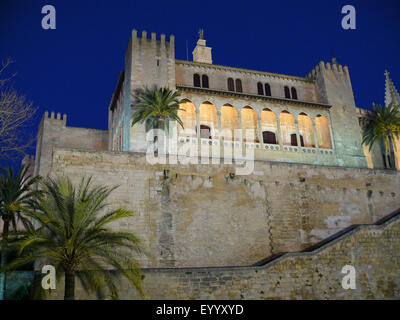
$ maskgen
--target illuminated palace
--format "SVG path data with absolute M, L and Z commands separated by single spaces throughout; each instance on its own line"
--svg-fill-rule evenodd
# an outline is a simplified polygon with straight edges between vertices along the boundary
M 348 67 L 337 63 L 335 59 L 330 63 L 321 62 L 305 77 L 299 77 L 212 64 L 211 48 L 206 46 L 206 41 L 200 37 L 193 52 L 193 61 L 176 60 L 174 50 L 174 35 L 167 42 L 163 34 L 158 41 L 154 32 L 149 40 L 145 31 L 140 38 L 134 29 L 127 51 L 125 71 L 121 73 L 116 90 L 110 105 L 109 136 L 109 146 L 111 150 L 146 152 L 148 146 L 143 125 L 131 126 L 130 121 L 132 113 L 132 92 L 143 87 L 168 86 L 179 91 L 182 97 L 179 115 L 183 121 L 185 130 L 179 127 L 179 144 L 193 144 L 195 148 L 209 146 L 208 154 L 229 154 L 234 146 L 253 149 L 256 160 L 267 160 L 353 167 L 383 168 L 385 164 L 383 147 L 375 147 L 372 154 L 362 146 L 359 118 L 363 113 L 355 105 Z M 394 99 L 399 102 L 398 94 L 387 74 L 386 85 L 386 103 Z M 242 129 L 243 137 L 240 142 L 234 135 L 234 129 Z M 397 168 L 400 169 L 400 152 L 395 155 Z M 244 136 L 250 132 L 254 139 L 248 139 Z
M 365 226 L 348 233 L 348 227 L 355 224 L 373 224 L 400 208 L 400 144 L 387 162 L 382 145 L 376 144 L 370 153 L 362 144 L 360 120 L 368 110 L 356 108 L 348 67 L 340 65 L 334 58 L 331 62 L 320 62 L 304 77 L 280 74 L 214 64 L 211 49 L 201 33 L 193 52 L 193 61 L 175 60 L 175 37 L 133 30 L 125 53 L 125 67 L 119 78 L 108 108 L 108 130 L 100 130 L 67 126 L 67 116 L 46 112 L 39 126 L 35 158 L 25 158 L 24 162 L 34 162 L 34 173 L 44 176 L 67 175 L 76 183 L 84 176 L 92 176 L 94 182 L 103 185 L 120 186 L 109 196 L 112 207 L 127 207 L 135 215 L 113 225 L 114 229 L 134 232 L 148 249 L 152 258 L 141 257 L 139 261 L 146 271 L 144 287 L 149 297 L 158 299 L 259 298 L 324 298 L 327 294 L 333 298 L 398 297 L 400 288 L 398 264 L 392 258 L 398 254 L 400 244 L 398 235 L 399 219 L 376 226 Z M 241 149 L 242 155 L 254 150 L 254 171 L 247 175 L 235 174 L 238 163 L 215 162 L 205 163 L 149 163 L 146 152 L 153 142 L 148 136 L 142 123 L 132 126 L 132 107 L 137 89 L 165 86 L 180 93 L 180 116 L 185 128 L 178 127 L 177 149 L 215 160 Z M 354 265 L 357 270 L 357 289 L 344 292 L 337 277 L 344 264 Z M 400 97 L 387 71 L 385 104 L 400 103 Z M 128 299 L 135 298 L 134 290 L 123 287 L 121 296 Z M 238 128 L 244 131 L 242 137 L 233 135 Z M 299 252 L 292 255 L 277 256 L 282 252 Z M 325 245 L 316 250 L 313 246 L 322 241 Z M 335 242 L 328 241 L 336 233 Z M 364 267 L 363 261 L 368 261 L 368 268 Z M 170 155 L 177 151 L 168 149 Z

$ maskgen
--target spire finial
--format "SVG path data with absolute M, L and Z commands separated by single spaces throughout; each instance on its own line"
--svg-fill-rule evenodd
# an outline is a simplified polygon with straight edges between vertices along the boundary
M 398 105 L 400 104 L 400 96 L 392 80 L 389 75 L 391 74 L 386 70 L 385 70 L 384 74 L 386 78 L 385 83 L 385 106 L 387 106 L 391 103 Z
M 200 28 L 198 33 L 199 35 L 199 39 L 202 39 L 203 41 L 204 37 L 204 30 Z

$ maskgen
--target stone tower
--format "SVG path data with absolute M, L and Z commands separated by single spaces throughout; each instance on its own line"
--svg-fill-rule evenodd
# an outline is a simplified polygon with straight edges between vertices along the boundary
M 359 167 L 367 167 L 367 162 L 363 150 L 361 142 L 361 136 L 353 92 L 349 74 L 348 67 L 340 65 L 333 57 L 332 63 L 321 61 L 307 77 L 315 79 L 318 98 L 319 102 L 331 105 L 330 112 L 333 139 L 338 160 L 340 166 Z
M 152 32 L 149 40 L 146 31 L 142 31 L 141 37 L 138 36 L 137 30 L 133 29 L 125 56 L 125 70 L 123 75 L 122 96 L 122 104 L 116 114 L 110 114 L 111 119 L 109 120 L 112 130 L 110 134 L 110 140 L 113 141 L 113 137 L 120 129 L 122 133 L 122 144 L 121 151 L 136 151 L 141 152 L 146 151 L 144 125 L 137 124 L 132 128 L 130 119 L 132 114 L 131 105 L 135 98 L 135 91 L 138 89 L 151 88 L 155 86 L 160 87 L 168 87 L 175 90 L 175 56 L 174 35 L 170 35 L 168 42 L 164 34 L 160 34 L 158 39 L 157 34 Z M 136 139 L 130 139 L 133 135 Z

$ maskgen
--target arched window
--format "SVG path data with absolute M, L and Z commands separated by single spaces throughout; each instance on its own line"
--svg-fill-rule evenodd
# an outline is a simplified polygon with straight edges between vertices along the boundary
M 242 83 L 240 79 L 236 79 L 236 92 L 242 92 Z
M 179 106 L 178 115 L 181 120 L 182 120 L 184 128 L 182 128 L 178 123 L 178 130 L 179 136 L 194 137 L 196 137 L 196 113 L 194 104 L 190 101 L 185 99 L 180 102 Z
M 284 88 L 285 98 L 290 99 L 290 91 L 288 86 L 285 86 Z
M 238 114 L 237 110 L 232 106 L 228 104 L 227 104 L 221 107 L 221 135 L 223 140 L 235 140 L 239 137 L 235 137 L 235 129 L 239 129 L 240 127 L 239 125 Z
M 316 134 L 317 132 L 318 144 L 319 148 L 330 149 L 332 149 L 331 138 L 328 121 L 324 116 L 320 115 L 319 115 L 315 118 Z
M 309 147 L 315 147 L 314 138 L 314 134 L 312 125 L 312 121 L 310 117 L 304 113 L 300 113 L 298 117 L 298 125 L 300 136 L 301 134 L 301 139 L 303 139 L 302 146 Z
M 241 124 L 243 140 L 249 142 L 259 142 L 257 135 L 257 114 L 255 110 L 249 106 L 245 106 L 247 107 L 242 108 L 241 115 Z M 249 136 L 254 138 L 247 138 L 248 133 L 250 135 Z
M 228 91 L 235 91 L 234 86 L 234 80 L 232 78 L 228 78 L 227 82 L 228 86 Z
M 293 87 L 292 86 L 291 91 L 292 99 L 297 99 L 297 92 L 295 88 Z
M 291 114 L 287 111 L 282 111 L 280 115 L 280 123 L 282 138 L 282 143 L 285 145 L 294 145 L 293 143 L 295 142 L 297 146 L 296 130 L 295 121 L 293 115 Z
M 263 133 L 263 142 L 265 143 L 272 144 L 276 144 L 278 143 L 277 136 L 277 123 L 275 114 L 269 109 L 265 108 L 261 113 L 261 129 Z
M 267 82 L 265 85 L 265 95 L 267 96 L 271 96 L 271 89 L 269 84 Z
M 263 86 L 261 82 L 258 82 L 257 85 L 258 95 L 264 95 Z
M 198 74 L 194 74 L 193 77 L 193 83 L 194 87 L 201 87 L 200 82 L 200 76 Z
M 202 87 L 205 88 L 209 88 L 209 80 L 207 75 L 202 75 Z
M 218 125 L 217 110 L 215 106 L 209 102 L 203 102 L 200 106 L 200 114 L 199 118 L 200 124 L 200 132 L 201 136 L 206 134 L 201 131 L 202 125 L 204 130 L 209 130 L 209 137 L 206 138 L 211 138 L 213 139 L 218 137 Z

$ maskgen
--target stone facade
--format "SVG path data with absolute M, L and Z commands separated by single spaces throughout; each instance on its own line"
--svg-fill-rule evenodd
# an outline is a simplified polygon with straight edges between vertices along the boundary
M 315 250 L 308 252 L 290 253 L 279 257 L 261 266 L 241 267 L 162 269 L 144 269 L 145 277 L 143 283 L 146 298 L 155 299 L 292 299 L 398 299 L 400 295 L 400 215 L 381 225 L 360 226 Z M 342 286 L 342 280 L 345 275 L 341 271 L 346 264 L 354 267 L 356 272 L 356 288 L 344 290 Z M 121 282 L 119 292 L 121 299 L 140 299 L 134 289 L 125 282 Z M 88 296 L 78 282 L 77 289 L 77 299 L 95 299 L 95 296 Z M 58 290 L 50 295 L 49 299 L 62 299 L 63 286 L 61 282 Z
M 236 164 L 203 164 L 149 165 L 144 153 L 94 151 L 59 148 L 54 148 L 50 175 L 65 174 L 77 182 L 83 175 L 92 176 L 95 183 L 121 186 L 113 192 L 110 201 L 115 208 L 121 206 L 133 210 L 135 217 L 125 219 L 114 226 L 117 230 L 131 231 L 140 237 L 151 253 L 152 259 L 140 261 L 145 267 L 243 266 L 252 264 L 278 252 L 302 250 L 353 224 L 365 224 L 372 223 L 400 207 L 400 195 L 398 191 L 400 176 L 397 171 L 318 166 L 291 163 L 256 161 L 253 174 L 241 176 L 235 175 Z

